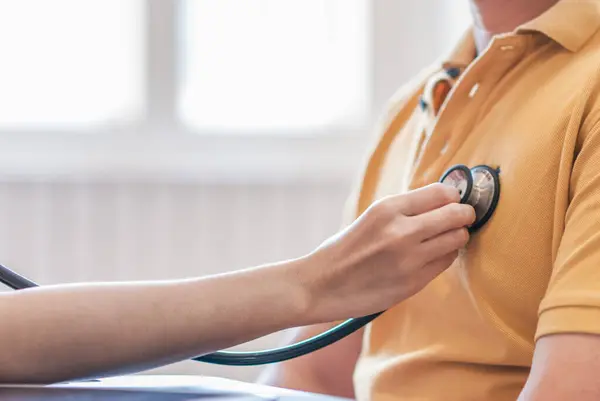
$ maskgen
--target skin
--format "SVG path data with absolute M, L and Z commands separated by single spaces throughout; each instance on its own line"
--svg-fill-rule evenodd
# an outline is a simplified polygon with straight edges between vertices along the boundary
M 49 383 L 137 372 L 236 345 L 276 331 L 298 326 L 311 325 L 379 312 L 413 295 L 448 267 L 468 240 L 467 226 L 473 223 L 475 216 L 471 206 L 459 204 L 459 191 L 449 186 L 436 184 L 404 195 L 389 197 L 373 205 L 350 226 L 307 255 L 297 259 L 216 276 L 176 281 L 83 284 L 50 286 L 0 294 L 0 315 L 7 324 L 0 325 L 3 350 L 0 354 L 0 383 Z
M 561 334 L 543 337 L 536 343 L 530 376 L 517 401 L 563 401 L 567 400 L 590 401 L 600 399 L 600 381 L 597 376 L 600 371 L 600 336 L 577 334 Z M 352 375 L 361 348 L 363 332 L 358 332 L 330 347 L 298 359 L 267 368 L 259 381 L 271 385 L 354 398 Z M 558 0 L 472 0 L 470 4 L 473 17 L 475 42 L 479 52 L 485 50 L 494 35 L 513 31 L 518 26 L 538 16 L 555 4 Z M 302 339 L 327 329 L 332 326 L 327 324 L 300 329 L 295 333 L 294 340 Z
M 474 28 L 474 34 L 476 46 L 479 54 L 484 51 L 494 35 L 511 32 L 519 26 L 535 18 L 543 13 L 559 1 L 557 0 L 470 0 L 470 7 Z

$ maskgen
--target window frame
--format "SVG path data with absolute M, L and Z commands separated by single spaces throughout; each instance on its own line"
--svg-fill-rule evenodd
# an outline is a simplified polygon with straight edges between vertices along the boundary
M 369 119 L 361 126 L 323 130 L 301 131 L 281 135 L 260 133 L 229 134 L 213 133 L 197 133 L 182 125 L 176 117 L 177 93 L 177 38 L 179 1 L 147 0 L 145 4 L 144 61 L 144 119 L 129 125 L 81 131 L 19 130 L 0 130 L 0 180 L 130 181 L 216 183 L 246 183 L 307 182 L 311 183 L 348 182 L 354 179 L 363 162 L 372 127 L 386 100 L 400 84 L 432 59 L 440 50 L 439 46 L 409 60 L 388 56 L 398 52 L 399 44 L 403 50 L 414 45 L 414 36 L 409 34 L 390 41 L 390 28 L 415 19 L 407 12 L 392 16 L 389 9 L 399 7 L 394 0 L 368 2 L 367 40 L 369 52 Z

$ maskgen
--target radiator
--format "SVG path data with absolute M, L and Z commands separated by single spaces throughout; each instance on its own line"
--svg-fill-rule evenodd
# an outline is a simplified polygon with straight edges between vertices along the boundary
M 1 183 L 0 191 L 0 262 L 43 284 L 94 281 L 183 278 L 222 272 L 299 256 L 311 250 L 339 228 L 342 208 L 348 189 L 347 185 L 255 186 L 210 186 L 147 184 L 51 183 Z M 252 380 L 260 369 L 249 367 L 220 367 L 184 361 L 149 373 L 218 375 L 241 380 Z M 245 350 L 278 345 L 282 332 L 237 347 Z

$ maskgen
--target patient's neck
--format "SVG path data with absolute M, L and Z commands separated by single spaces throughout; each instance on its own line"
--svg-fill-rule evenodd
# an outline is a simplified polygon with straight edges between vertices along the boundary
M 470 0 L 470 6 L 472 15 L 474 22 L 474 37 L 478 53 L 481 53 L 488 45 L 494 35 L 511 32 L 521 25 L 537 17 L 542 14 L 558 2 L 560 0 Z

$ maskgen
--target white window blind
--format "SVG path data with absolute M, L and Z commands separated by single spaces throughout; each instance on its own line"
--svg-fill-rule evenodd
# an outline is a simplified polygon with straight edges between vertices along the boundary
M 140 0 L 0 0 L 0 52 L 2 59 L 0 66 L 0 128 L 12 127 L 21 128 L 40 127 L 44 128 L 69 127 L 135 119 L 143 107 L 143 11 L 144 3 Z
M 183 21 L 182 72 L 178 110 L 183 121 L 194 128 L 211 132 L 262 132 L 283 128 L 290 130 L 353 124 L 364 120 L 368 107 L 369 68 L 368 45 L 368 0 L 185 0 L 180 14 Z

